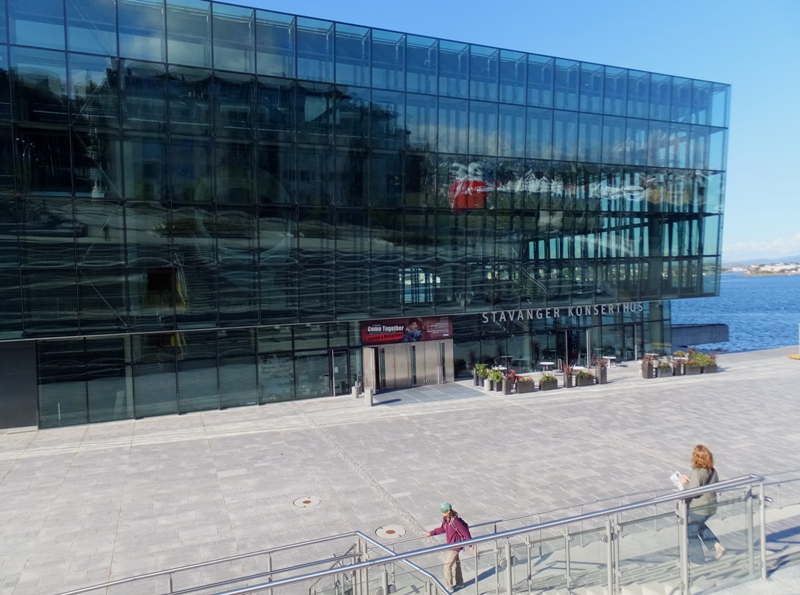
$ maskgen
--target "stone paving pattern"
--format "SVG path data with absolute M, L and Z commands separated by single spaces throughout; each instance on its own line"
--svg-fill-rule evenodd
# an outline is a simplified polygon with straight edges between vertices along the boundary
M 54 593 L 131 575 L 356 530 L 372 535 L 383 524 L 402 524 L 412 537 L 438 524 L 440 503 L 450 501 L 472 525 L 637 492 L 670 488 L 668 477 L 675 469 L 689 470 L 691 448 L 699 441 L 711 447 L 723 479 L 749 473 L 776 474 L 800 468 L 800 362 L 786 357 L 797 348 L 720 355 L 720 374 L 641 380 L 636 363 L 610 368 L 608 385 L 508 396 L 480 391 L 469 381 L 378 395 L 379 405 L 367 409 L 362 400 L 340 397 L 38 431 L 5 431 L 0 438 L 0 595 L 20 595 Z M 292 506 L 293 499 L 308 495 L 321 498 L 320 506 L 302 509 Z M 730 589 L 730 595 L 751 595 L 768 591 Z M 779 588 L 777 579 L 746 588 Z M 434 544 L 426 539 L 401 549 Z

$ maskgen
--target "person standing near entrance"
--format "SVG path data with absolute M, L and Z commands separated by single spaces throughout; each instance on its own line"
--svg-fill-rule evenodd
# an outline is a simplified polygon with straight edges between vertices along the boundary
M 462 520 L 449 502 L 445 502 L 440 509 L 443 517 L 441 526 L 425 534 L 427 537 L 445 533 L 447 543 L 452 544 L 472 538 L 467 523 Z M 446 555 L 444 565 L 444 578 L 445 586 L 452 591 L 464 586 L 463 578 L 459 555 L 462 547 L 451 549 Z M 474 552 L 474 547 L 470 547 Z
M 715 558 L 718 559 L 726 552 L 716 536 L 706 524 L 709 518 L 716 513 L 717 503 L 716 492 L 708 492 L 690 499 L 688 506 L 688 550 L 690 565 L 695 567 L 705 563 L 705 556 L 703 550 L 703 545 L 710 550 L 712 546 L 715 550 Z M 720 482 L 714 466 L 713 455 L 705 445 L 697 444 L 692 454 L 692 470 L 689 476 L 681 475 L 679 479 L 685 485 L 685 489 L 692 489 Z

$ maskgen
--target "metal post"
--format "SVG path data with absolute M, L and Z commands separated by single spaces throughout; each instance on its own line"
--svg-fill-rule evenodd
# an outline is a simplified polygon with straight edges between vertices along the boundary
M 473 549 L 474 554 L 475 572 L 475 583 L 476 595 L 480 595 L 479 580 L 479 547 L 477 544 Z
M 762 580 L 767 580 L 767 562 L 766 539 L 766 500 L 765 487 L 763 481 L 760 484 L 760 546 L 761 568 L 761 576 Z
M 530 535 L 526 535 L 527 555 L 527 582 L 530 592 L 530 586 L 532 578 L 532 546 L 531 542 Z
M 564 552 L 565 556 L 565 573 L 566 585 L 568 590 L 572 588 L 571 573 L 570 543 L 571 539 L 569 532 L 569 528 L 567 527 L 564 532 L 565 550 Z
M 383 595 L 389 595 L 389 585 L 388 572 L 385 566 L 383 566 L 381 574 L 382 592 Z
M 755 569 L 754 548 L 754 524 L 753 497 L 752 490 L 748 486 L 745 496 L 746 533 L 747 543 L 747 550 L 748 572 L 753 575 Z
M 273 562 L 271 554 L 272 553 L 268 554 L 268 570 L 270 573 L 267 578 L 270 583 L 272 580 L 272 575 L 271 573 L 273 569 Z M 273 591 L 274 590 L 270 589 L 268 591 L 269 595 L 272 595 Z
M 173 593 L 173 576 L 171 572 L 169 575 L 169 593 Z
M 680 539 L 680 549 L 681 589 L 681 593 L 689 594 L 689 571 L 688 548 L 688 503 L 684 500 L 678 502 L 679 525 Z
M 610 517 L 606 517 L 606 534 L 605 538 L 606 544 L 607 583 L 608 593 L 611 594 L 614 592 L 613 567 L 613 532 Z
M 511 547 L 510 540 L 507 540 L 505 545 L 506 563 L 506 595 L 513 595 L 513 580 L 512 557 Z
M 620 553 L 622 528 L 621 521 L 621 515 L 617 515 L 615 521 L 613 537 L 614 537 L 613 559 L 614 565 L 614 573 L 616 585 L 621 585 L 621 551 Z

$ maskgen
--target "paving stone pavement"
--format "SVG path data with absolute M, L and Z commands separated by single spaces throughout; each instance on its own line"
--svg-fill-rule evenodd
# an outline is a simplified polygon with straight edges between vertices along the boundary
M 47 430 L 0 432 L 0 595 L 20 595 L 53 593 L 136 574 L 356 530 L 372 535 L 383 524 L 400 524 L 413 536 L 438 524 L 440 503 L 447 499 L 473 524 L 670 487 L 668 477 L 675 469 L 689 470 L 691 448 L 699 441 L 710 446 L 723 479 L 749 473 L 774 474 L 800 469 L 800 362 L 787 358 L 792 348 L 719 356 L 719 374 L 648 380 L 639 378 L 636 363 L 610 368 L 608 385 L 511 396 L 483 393 L 466 382 L 381 394 L 374 408 L 347 397 L 270 404 L 263 406 Z M 781 575 L 800 585 L 795 569 L 777 572 L 773 581 L 747 587 L 775 587 Z M 295 508 L 291 502 L 302 496 L 317 496 L 322 503 L 312 508 Z M 731 595 L 769 592 L 730 590 Z

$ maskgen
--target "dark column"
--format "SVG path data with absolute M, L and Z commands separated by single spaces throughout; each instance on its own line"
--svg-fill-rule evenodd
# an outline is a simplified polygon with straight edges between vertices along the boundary
M 33 426 L 38 426 L 37 397 L 37 377 L 35 344 L 31 342 L 14 341 L 0 343 L 0 411 L 0 429 Z

